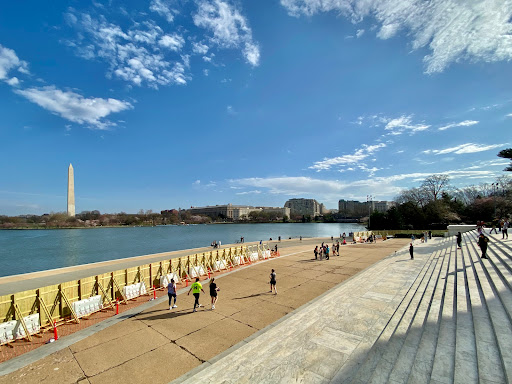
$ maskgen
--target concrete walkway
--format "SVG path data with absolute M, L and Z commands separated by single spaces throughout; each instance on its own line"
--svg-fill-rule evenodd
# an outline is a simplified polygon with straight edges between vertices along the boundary
M 447 383 L 512 383 L 512 240 L 500 241 L 501 235 L 491 237 L 488 253 L 490 260 L 480 260 L 473 232 L 464 235 L 463 249 L 457 249 L 454 238 L 434 239 L 426 244 L 416 244 L 414 260 L 410 260 L 407 247 L 381 261 L 337 287 L 268 331 L 213 362 L 208 363 L 175 381 L 181 383 Z
M 75 343 L 66 342 L 67 337 L 32 352 L 55 351 L 60 344 L 64 347 L 49 356 L 30 363 L 25 355 L 0 365 L 0 372 L 8 373 L 0 377 L 0 383 L 108 383 L 112 382 L 133 383 L 147 382 L 156 383 L 166 383 L 179 377 L 206 362 L 218 360 L 217 356 L 240 342 L 247 344 L 248 337 L 253 336 L 255 341 L 281 325 L 274 326 L 270 331 L 260 331 L 305 304 L 403 246 L 408 240 L 396 240 L 381 242 L 376 245 L 366 244 L 341 247 L 342 257 L 333 257 L 328 261 L 312 261 L 312 240 L 302 242 L 282 242 L 280 247 L 283 257 L 256 264 L 218 278 L 218 285 L 221 289 L 217 310 L 210 310 L 208 295 L 202 295 L 203 309 L 192 314 L 193 298 L 182 294 L 178 296 L 178 310 L 169 311 L 165 298 L 158 300 L 141 312 L 95 333 L 88 329 L 91 335 Z M 270 268 L 276 269 L 279 295 L 268 294 Z M 302 310 L 297 310 L 289 319 L 301 316 Z M 8 364 L 15 368 L 25 366 L 9 374 Z M 235 368 L 239 362 L 237 357 L 229 363 Z M 336 308 L 337 300 L 330 303 L 330 308 Z

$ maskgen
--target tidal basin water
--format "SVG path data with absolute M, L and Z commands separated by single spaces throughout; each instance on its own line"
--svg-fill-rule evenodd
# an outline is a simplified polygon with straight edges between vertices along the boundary
M 365 230 L 364 226 L 357 224 L 298 223 L 288 224 L 228 224 L 144 227 L 42 230 L 0 230 L 0 276 L 6 276 L 51 269 L 155 253 L 209 246 L 213 240 L 221 241 L 223 245 L 235 243 L 243 236 L 246 242 L 281 238 L 283 239 L 303 237 L 323 237 L 338 236 L 344 232 L 360 231 Z

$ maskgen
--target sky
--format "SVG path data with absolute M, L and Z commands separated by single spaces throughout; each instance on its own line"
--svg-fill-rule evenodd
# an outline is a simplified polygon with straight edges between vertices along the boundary
M 329 208 L 337 208 L 338 199 L 366 201 L 368 194 L 375 200 L 391 200 L 403 189 L 417 186 L 430 174 L 447 174 L 453 187 L 493 183 L 509 162 L 496 156 L 499 151 L 512 146 L 512 0 L 485 0 L 466 2 L 455 0 L 286 0 L 235 1 L 231 0 L 94 0 L 45 2 L 29 0 L 0 3 L 0 215 L 40 214 L 66 211 L 67 169 L 71 162 L 75 171 L 76 211 L 98 210 L 109 213 L 167 209 L 220 204 L 282 206 L 289 198 L 315 198 Z

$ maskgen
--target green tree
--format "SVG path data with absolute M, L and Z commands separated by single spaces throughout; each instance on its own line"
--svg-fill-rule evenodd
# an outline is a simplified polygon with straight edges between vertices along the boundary
M 508 148 L 508 149 L 501 150 L 498 154 L 498 156 L 504 158 L 508 159 L 512 159 L 512 148 Z M 504 171 L 512 171 L 512 161 L 511 164 L 504 169 Z

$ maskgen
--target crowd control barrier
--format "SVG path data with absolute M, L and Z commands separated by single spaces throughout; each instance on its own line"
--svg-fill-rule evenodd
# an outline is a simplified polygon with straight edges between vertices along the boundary
M 0 296 L 0 345 L 8 344 L 22 338 L 30 341 L 33 336 L 67 322 L 79 323 L 81 319 L 99 311 L 115 310 L 117 302 L 126 304 L 130 300 L 142 295 L 154 293 L 154 289 L 164 289 L 173 277 L 176 283 L 186 280 L 187 284 L 195 277 L 206 276 L 215 271 L 227 270 L 237 266 L 269 258 L 271 253 L 266 243 L 258 245 L 244 245 L 199 253 L 178 258 L 168 259 L 124 269 L 87 277 L 80 279 L 3 296 Z

